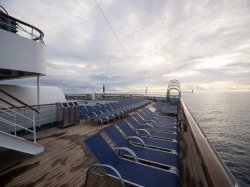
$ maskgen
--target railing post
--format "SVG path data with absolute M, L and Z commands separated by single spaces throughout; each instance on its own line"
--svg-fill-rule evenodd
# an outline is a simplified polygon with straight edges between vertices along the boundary
M 31 39 L 33 39 L 33 28 L 31 28 Z
M 8 30 L 10 33 L 11 30 L 10 19 L 8 17 L 7 21 L 8 19 Z
M 35 115 L 35 111 L 33 111 L 33 127 L 34 139 L 34 143 L 36 143 L 36 122 Z
M 15 137 L 17 135 L 16 132 L 16 111 L 15 114 Z

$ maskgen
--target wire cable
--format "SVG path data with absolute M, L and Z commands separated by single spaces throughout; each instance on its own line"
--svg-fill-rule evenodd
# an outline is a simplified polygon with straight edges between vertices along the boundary
M 119 45 L 128 59 L 130 63 L 131 59 L 122 43 L 119 39 L 112 26 L 110 22 L 107 17 L 106 17 L 99 4 L 96 0 L 94 0 L 97 7 L 103 17 L 108 25 L 114 37 L 117 41 Z M 139 78 L 142 80 L 146 87 L 146 85 L 147 85 L 144 80 L 142 76 L 140 75 L 136 69 L 134 69 L 134 70 Z

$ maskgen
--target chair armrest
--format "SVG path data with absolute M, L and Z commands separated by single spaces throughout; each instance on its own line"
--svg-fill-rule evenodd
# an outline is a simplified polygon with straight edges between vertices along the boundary
M 86 117 L 84 118 L 90 119 L 90 116 L 87 114 L 82 115 Z
M 152 119 L 159 122 L 160 120 L 161 119 L 154 116 L 149 119 Z
M 140 134 L 140 131 L 146 133 L 150 138 L 151 136 L 150 132 L 145 129 L 136 129 L 136 131 L 135 129 L 136 133 Z
M 99 112 L 102 114 L 105 114 L 100 110 L 96 111 Z
M 95 113 L 97 112 L 92 112 L 91 114 L 91 118 L 93 114 L 95 118 L 96 117 L 99 116 Z
M 142 123 L 141 125 L 146 127 L 150 127 L 150 130 L 151 128 L 154 132 L 154 128 L 153 125 L 152 125 L 148 123 Z
M 125 151 L 132 155 L 132 156 L 136 162 L 138 162 L 138 158 L 135 152 L 130 149 L 126 147 L 114 147 L 113 150 L 124 151 Z
M 156 120 L 151 119 L 147 119 L 143 121 L 148 122 L 153 122 L 156 126 L 157 124 Z
M 120 181 L 122 185 L 122 187 L 125 187 L 125 184 L 123 179 L 121 175 L 113 166 L 105 164 L 94 164 L 90 166 L 87 171 L 86 175 L 85 186 L 87 186 L 88 179 L 88 175 L 92 173 L 93 173 L 99 176 L 104 176 L 100 174 L 96 172 L 95 173 L 95 169 L 100 167 L 105 168 L 107 168 L 111 170 L 115 173 L 117 177 Z
M 140 138 L 136 136 L 127 136 L 126 138 L 129 140 L 133 139 L 137 140 L 142 143 L 145 148 L 145 144 L 144 141 Z
M 161 115 L 154 113 L 152 114 L 151 115 L 151 116 L 162 117 Z

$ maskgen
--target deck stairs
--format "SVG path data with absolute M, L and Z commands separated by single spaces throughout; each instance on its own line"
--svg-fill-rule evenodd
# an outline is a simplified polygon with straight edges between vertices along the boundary
M 7 96 L 10 98 L 8 100 L 1 97 L 0 100 L 0 147 L 1 147 L 18 151 L 29 154 L 36 155 L 41 153 L 44 151 L 44 147 L 38 144 L 36 144 L 36 113 L 40 113 L 37 110 L 21 101 L 3 90 L 0 89 L 0 93 L 3 95 Z M 14 102 L 11 102 L 11 100 L 15 100 L 15 102 L 17 102 L 24 104 L 24 105 L 32 110 L 32 116 L 25 115 L 24 113 L 20 112 L 20 108 L 13 104 Z M 28 140 L 21 137 L 17 136 L 17 131 L 18 131 L 21 130 L 33 134 L 33 141 Z M 26 121 L 30 124 L 28 127 L 17 123 L 22 119 Z M 8 130 L 11 129 L 13 130 Z
M 21 152 L 30 154 L 35 155 L 42 153 L 44 151 L 44 147 L 38 144 L 36 144 L 30 141 L 26 140 L 25 139 L 8 133 L 1 131 L 0 132 L 0 147 L 4 147 L 5 148 L 14 150 L 19 151 Z

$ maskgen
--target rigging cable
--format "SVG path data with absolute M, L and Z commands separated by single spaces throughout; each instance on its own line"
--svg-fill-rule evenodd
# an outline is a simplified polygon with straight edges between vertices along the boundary
M 119 45 L 128 59 L 130 63 L 131 58 L 130 57 L 126 51 L 125 47 L 123 45 L 119 39 L 112 26 L 108 19 L 105 15 L 97 1 L 98 0 L 94 0 L 97 7 L 100 12 L 107 23 L 114 37 L 117 41 Z M 145 85 L 146 85 L 146 84 L 143 78 L 138 72 L 135 68 L 134 70 L 139 78 L 142 80 Z

